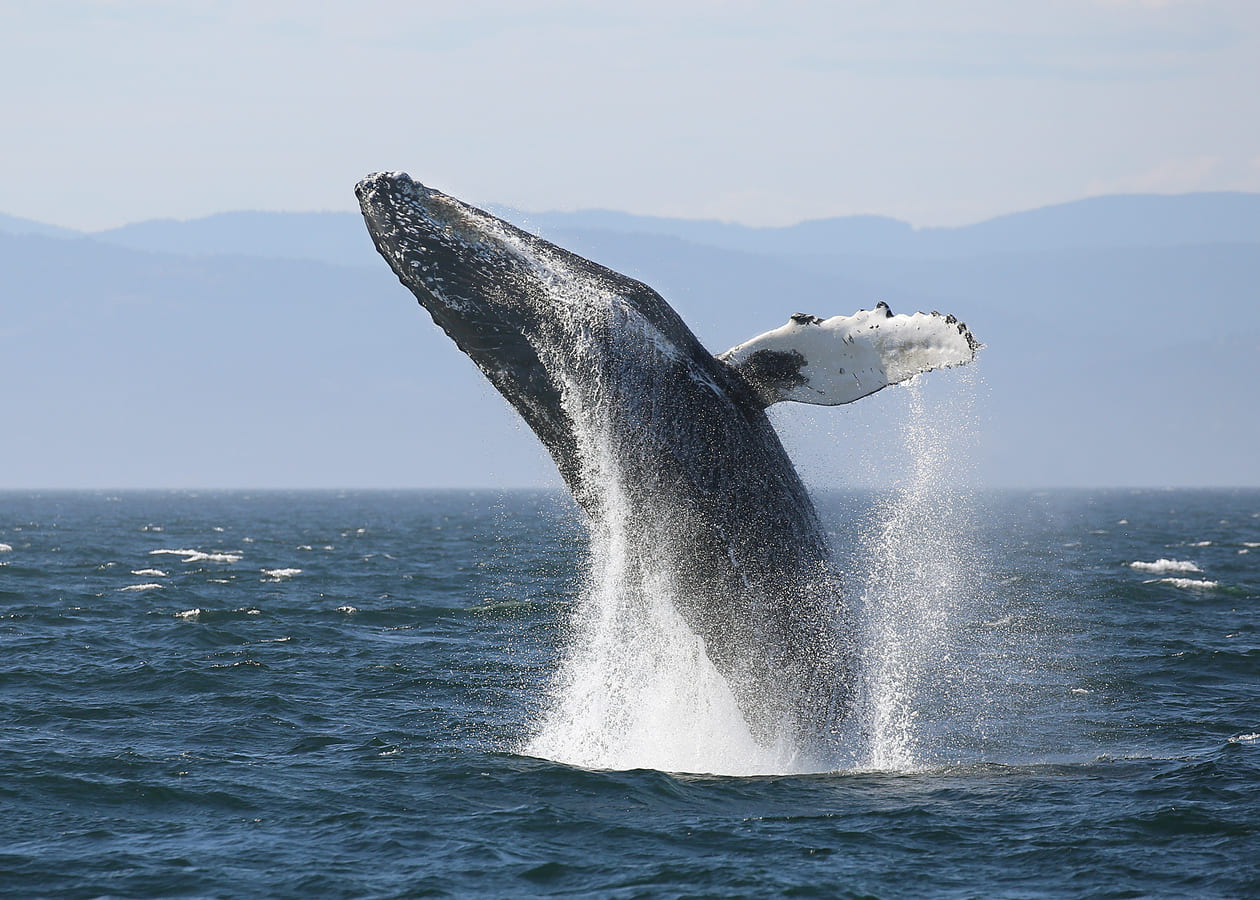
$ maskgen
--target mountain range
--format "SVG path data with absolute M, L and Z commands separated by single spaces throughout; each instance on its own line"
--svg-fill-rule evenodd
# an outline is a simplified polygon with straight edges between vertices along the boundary
M 973 371 L 936 372 L 915 389 L 894 388 L 844 408 L 776 406 L 773 415 L 806 478 L 824 486 L 882 486 L 903 479 L 924 450 L 906 445 L 909 420 L 925 416 L 953 455 L 950 472 L 995 486 L 1260 486 L 1260 194 L 1101 197 L 1005 216 L 961 228 L 921 228 L 876 216 L 835 218 L 774 229 L 613 212 L 495 213 L 658 289 L 715 352 L 782 323 L 795 311 L 834 316 L 885 301 L 896 311 L 939 309 L 960 316 L 986 345 Z M 549 461 L 532 436 L 398 283 L 376 254 L 357 214 L 232 212 L 189 221 L 154 220 L 90 234 L 0 215 L 0 364 L 11 428 L 0 450 L 0 487 L 460 487 L 556 485 Z

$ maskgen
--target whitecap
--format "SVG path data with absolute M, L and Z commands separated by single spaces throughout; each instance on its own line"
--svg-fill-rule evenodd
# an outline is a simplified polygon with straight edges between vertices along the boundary
M 200 562 L 204 561 L 233 563 L 238 562 L 243 558 L 242 554 L 226 552 L 205 552 L 192 549 L 176 549 L 164 548 L 149 551 L 149 555 L 176 555 L 184 557 L 184 562 Z
M 201 608 L 195 608 L 183 611 L 175 613 L 175 617 L 180 619 L 191 620 L 198 619 L 203 612 L 206 612 Z
M 157 589 L 161 589 L 163 585 L 156 583 L 143 583 L 145 584 L 130 585 L 116 589 L 119 591 L 125 591 L 134 592 L 147 591 Z
M 13 547 L 6 543 L 0 543 L 0 553 L 9 552 L 13 552 Z
M 1130 568 L 1143 572 L 1161 574 L 1171 572 L 1194 573 L 1201 573 L 1202 569 L 1195 562 L 1161 558 L 1152 562 L 1133 561 L 1127 564 Z
M 1260 542 L 1243 542 L 1243 546 L 1250 549 L 1255 549 L 1260 548 Z
M 1228 738 L 1228 743 L 1260 743 L 1260 733 L 1249 733 Z
M 131 570 L 131 574 L 139 576 L 158 577 L 168 577 L 168 573 L 162 570 L 150 568 L 147 569 Z
M 260 571 L 272 581 L 278 581 L 289 578 L 295 575 L 301 574 L 303 570 L 299 568 L 279 568 L 275 569 L 264 569 Z
M 1200 541 L 1189 544 L 1189 546 L 1194 547 L 1203 547 L 1212 546 L 1213 542 L 1211 541 Z
M 1145 581 L 1146 584 L 1165 584 L 1176 587 L 1186 589 L 1190 589 L 1207 590 L 1219 587 L 1219 582 L 1214 581 L 1185 578 L 1179 578 L 1171 577 Z
M 349 605 L 342 605 L 344 606 L 338 607 L 337 611 L 349 615 L 354 614 L 360 611 L 357 608 Z

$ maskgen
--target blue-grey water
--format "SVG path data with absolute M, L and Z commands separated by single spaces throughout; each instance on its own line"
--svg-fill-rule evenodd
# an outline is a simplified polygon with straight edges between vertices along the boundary
M 570 652 L 588 567 L 584 526 L 567 498 L 547 493 L 0 493 L 0 894 L 16 897 L 377 897 L 573 895 L 607 897 L 1260 897 L 1260 491 L 989 492 L 954 499 L 963 513 L 872 494 L 836 494 L 821 499 L 862 626 L 864 689 L 835 772 L 742 776 L 573 765 L 585 750 L 565 747 L 574 723 L 557 721 L 557 672 Z M 678 750 L 690 723 L 671 720 L 655 734 L 605 735 L 624 764 Z M 686 769 L 736 770 L 765 763 L 726 757 L 722 747 L 687 747 Z

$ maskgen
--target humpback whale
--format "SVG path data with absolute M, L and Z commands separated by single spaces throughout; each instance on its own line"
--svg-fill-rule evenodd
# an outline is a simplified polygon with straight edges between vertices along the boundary
M 935 312 L 895 316 L 886 305 L 829 320 L 799 313 L 784 325 L 716 356 L 706 350 L 670 305 L 649 286 L 578 256 L 401 173 L 376 173 L 355 186 L 360 207 L 376 248 L 423 307 L 528 424 L 554 459 L 562 479 L 593 522 L 617 512 L 633 562 L 666 582 L 678 612 L 728 685 L 751 733 L 761 743 L 789 741 L 806 753 L 825 753 L 834 743 L 854 692 L 854 645 L 821 519 L 764 410 L 777 401 L 844 404 L 926 371 L 970 362 L 979 346 L 963 323 Z

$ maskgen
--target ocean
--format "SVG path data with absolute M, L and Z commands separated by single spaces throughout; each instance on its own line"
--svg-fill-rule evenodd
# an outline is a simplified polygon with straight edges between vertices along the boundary
M 665 639 L 660 621 L 604 658 L 581 646 L 593 575 L 586 526 L 567 495 L 550 492 L 6 492 L 0 498 L 0 893 L 7 897 L 882 897 L 1260 897 L 1260 490 L 961 491 L 819 493 L 859 635 L 861 686 L 837 757 L 826 771 L 807 771 L 782 748 L 766 754 L 723 709 L 701 666 L 681 676 L 645 651 Z M 578 694 L 581 657 L 616 697 Z

